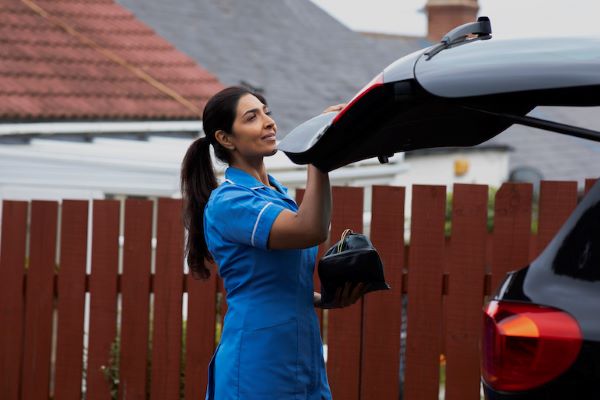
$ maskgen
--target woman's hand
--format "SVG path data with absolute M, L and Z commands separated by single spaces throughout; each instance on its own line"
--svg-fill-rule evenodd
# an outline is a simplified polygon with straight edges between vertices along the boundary
M 328 304 L 325 308 L 342 308 L 347 307 L 357 302 L 360 298 L 366 294 L 366 290 L 367 286 L 362 282 L 354 285 L 350 282 L 347 282 L 343 288 L 339 288 L 336 292 L 334 301 L 332 304 Z M 317 307 L 323 307 L 321 300 L 321 295 L 315 292 L 313 298 L 314 305 Z
M 323 113 L 334 112 L 338 112 L 342 110 L 347 104 L 348 103 L 340 103 L 342 104 L 333 105 L 326 108 L 323 112 Z
M 322 302 L 321 294 L 317 292 L 313 292 L 313 303 L 314 307 L 321 307 L 321 300 Z
M 362 282 L 357 284 L 353 286 L 352 282 L 346 282 L 343 288 L 339 288 L 336 292 L 334 305 L 340 308 L 347 307 L 355 303 L 365 294 L 364 290 L 366 285 Z

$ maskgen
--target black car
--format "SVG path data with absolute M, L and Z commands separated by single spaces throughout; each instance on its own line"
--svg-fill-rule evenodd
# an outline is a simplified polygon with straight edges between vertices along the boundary
M 482 340 L 482 369 L 484 389 L 489 399 L 600 399 L 600 180 L 591 189 L 546 248 L 529 266 L 509 274 L 484 310 L 484 330 Z
M 339 113 L 322 114 L 297 127 L 281 141 L 279 148 L 298 164 L 311 163 L 326 172 L 360 160 L 377 156 L 382 163 L 397 152 L 426 148 L 454 146 L 472 146 L 488 140 L 514 124 L 521 124 L 600 142 L 600 132 L 527 116 L 536 106 L 600 106 L 600 38 L 577 38 L 492 40 L 489 20 L 482 16 L 477 22 L 459 27 L 448 33 L 440 43 L 397 60 L 360 91 Z M 593 187 L 539 257 L 528 266 L 508 275 L 485 308 L 482 347 L 482 382 L 487 399 L 600 399 L 600 180 Z

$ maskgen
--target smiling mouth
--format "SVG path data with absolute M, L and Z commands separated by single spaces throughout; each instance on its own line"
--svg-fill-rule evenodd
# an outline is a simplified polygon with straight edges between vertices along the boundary
M 262 137 L 262 140 L 270 140 L 275 141 L 276 139 L 276 135 L 274 134 L 270 134 L 272 135 L 267 135 Z

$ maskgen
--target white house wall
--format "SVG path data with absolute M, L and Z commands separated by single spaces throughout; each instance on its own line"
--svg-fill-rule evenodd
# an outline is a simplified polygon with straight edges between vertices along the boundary
M 0 144 L 0 199 L 102 198 L 108 196 L 180 197 L 179 178 L 182 158 L 193 139 L 154 136 L 146 140 L 132 140 L 97 137 L 91 142 L 80 142 L 49 139 L 32 139 L 28 144 Z M 403 155 L 396 155 L 390 164 L 380 165 L 376 159 L 366 160 L 331 172 L 332 184 L 361 186 L 371 184 L 390 184 L 398 175 L 406 172 L 406 165 L 403 161 Z M 282 152 L 265 159 L 267 168 L 274 176 L 292 189 L 306 186 L 306 167 L 293 164 Z M 220 178 L 226 166 L 215 160 L 215 169 Z
M 400 175 L 394 180 L 393 184 L 407 187 L 416 183 L 421 184 L 443 185 L 450 186 L 455 183 L 463 183 L 484 184 L 495 187 L 499 186 L 508 179 L 509 171 L 509 153 L 505 150 L 495 150 L 488 149 L 479 151 L 432 153 L 412 156 L 405 158 L 410 170 L 405 174 Z M 465 160 L 469 163 L 468 171 L 462 176 L 455 175 L 454 164 L 456 160 Z

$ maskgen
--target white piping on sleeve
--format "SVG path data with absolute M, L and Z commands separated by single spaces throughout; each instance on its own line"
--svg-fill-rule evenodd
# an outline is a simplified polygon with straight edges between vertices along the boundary
M 255 241 L 254 243 L 255 238 L 255 234 L 259 223 L 259 221 L 262 215 L 267 208 L 273 204 L 270 202 L 266 204 L 259 213 L 254 226 L 251 238 L 251 245 L 254 246 L 255 246 Z

